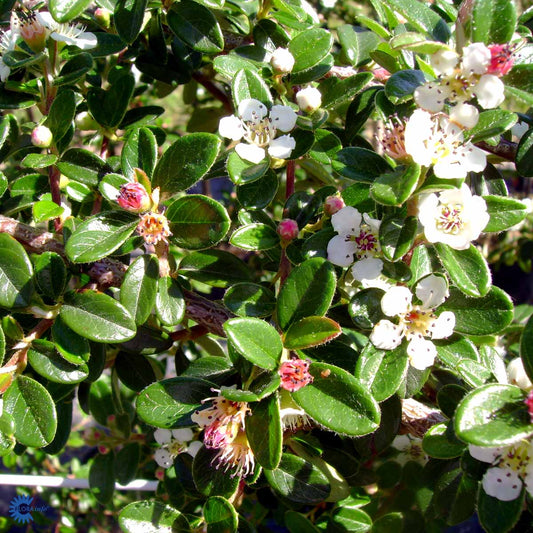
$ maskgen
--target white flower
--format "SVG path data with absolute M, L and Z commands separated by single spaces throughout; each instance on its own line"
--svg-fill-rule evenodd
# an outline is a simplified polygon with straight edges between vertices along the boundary
M 97 39 L 94 33 L 89 32 L 85 32 L 85 27 L 75 24 L 59 23 L 54 20 L 50 13 L 46 12 L 38 12 L 36 15 L 37 19 L 49 32 L 51 38 L 59 42 L 63 42 L 69 45 L 73 45 L 83 50 L 91 49 L 97 46 Z
M 481 172 L 486 166 L 486 153 L 469 142 L 465 142 L 461 127 L 450 121 L 448 117 L 432 115 L 424 110 L 419 109 L 414 111 L 406 126 L 405 133 L 405 148 L 416 163 L 428 167 L 432 164 L 435 175 L 440 178 L 453 179 L 465 178 L 468 171 Z
M 295 62 L 294 56 L 287 49 L 283 48 L 277 48 L 272 54 L 270 59 L 270 63 L 273 68 L 277 73 L 286 74 L 291 72 L 294 66 Z
M 479 119 L 479 112 L 477 108 L 469 104 L 463 103 L 459 103 L 450 110 L 450 121 L 456 123 L 463 128 L 470 129 L 474 127 L 477 123 Z
M 408 340 L 407 352 L 411 366 L 420 370 L 427 368 L 433 364 L 437 353 L 435 346 L 428 338 L 435 339 L 446 338 L 452 334 L 455 323 L 455 316 L 453 312 L 445 311 L 437 317 L 434 309 L 443 303 L 448 293 L 446 282 L 444 278 L 431 274 L 418 283 L 415 292 L 417 298 L 422 301 L 421 305 L 412 305 L 413 295 L 407 287 L 399 286 L 393 287 L 386 292 L 381 301 L 381 307 L 384 314 L 390 317 L 397 317 L 397 324 L 385 319 L 380 320 L 374 327 L 369 340 L 379 349 L 390 350 L 399 346 L 404 338 Z
M 241 158 L 256 164 L 263 160 L 267 153 L 273 157 L 283 159 L 289 157 L 296 144 L 294 138 L 288 135 L 275 138 L 277 131 L 287 132 L 292 130 L 296 123 L 297 116 L 294 110 L 287 106 L 277 105 L 273 106 L 269 113 L 266 106 L 256 99 L 245 99 L 238 106 L 238 116 L 230 116 L 222 118 L 219 124 L 219 133 L 224 137 L 236 141 L 244 139 L 245 143 L 242 142 L 236 145 L 235 150 Z
M 528 441 L 522 441 L 505 447 L 484 448 L 477 446 L 469 445 L 469 452 L 476 460 L 489 463 L 493 466 L 487 470 L 482 481 L 483 490 L 489 495 L 503 501 L 511 501 L 516 499 L 521 493 L 524 484 L 529 494 L 533 496 L 533 464 L 531 460 L 533 456 L 533 445 Z
M 508 364 L 507 369 L 507 375 L 510 383 L 517 386 L 526 391 L 528 391 L 533 388 L 533 385 L 525 371 L 522 359 L 519 357 L 514 359 Z
M 383 268 L 383 261 L 375 257 L 365 257 L 360 260 L 355 262 L 351 270 L 354 279 L 360 282 L 364 288 L 374 286 L 372 283 L 381 276 Z
M 173 464 L 175 457 L 182 453 L 187 453 L 194 457 L 201 446 L 200 441 L 191 442 L 194 436 L 193 431 L 189 428 L 177 429 L 171 431 L 167 429 L 156 429 L 154 433 L 154 438 L 161 446 L 154 454 L 154 458 L 158 465 L 164 468 L 170 468 Z
M 296 101 L 300 109 L 305 112 L 310 113 L 316 110 L 321 107 L 322 101 L 322 95 L 318 89 L 310 86 L 301 90 L 296 93 Z
M 429 459 L 422 447 L 422 439 L 405 434 L 396 436 L 391 446 L 400 452 L 395 458 L 395 461 L 403 465 L 410 461 L 416 462 L 422 465 L 425 465 Z
M 10 74 L 10 68 L 4 62 L 2 57 L 4 53 L 10 51 L 14 51 L 18 37 L 18 33 L 11 30 L 6 30 L 0 37 L 0 81 L 5 82 Z
M 468 186 L 463 184 L 460 189 L 454 189 L 446 190 L 438 194 L 432 193 L 422 197 L 418 206 L 418 217 L 424 228 L 424 233 L 427 240 L 432 243 L 441 242 L 457 250 L 467 249 L 470 245 L 471 241 L 477 239 L 489 220 L 486 203 L 482 197 L 472 195 Z
M 441 49 L 432 55 L 430 59 L 431 66 L 433 67 L 434 72 L 438 75 L 448 75 L 452 74 L 459 60 L 459 57 L 457 53 L 451 50 L 445 49 Z
M 293 400 L 288 390 L 284 389 L 280 389 L 280 416 L 283 429 L 295 432 L 300 429 L 312 426 L 311 425 L 311 419 Z
M 502 81 L 496 76 L 491 74 L 486 74 L 481 77 L 476 85 L 472 90 L 481 106 L 486 109 L 490 109 L 498 107 L 505 100 L 504 91 L 505 86 Z
M 491 53 L 489 48 L 482 43 L 473 43 L 463 48 L 462 61 L 462 67 L 464 71 L 482 75 L 486 72 L 491 60 Z

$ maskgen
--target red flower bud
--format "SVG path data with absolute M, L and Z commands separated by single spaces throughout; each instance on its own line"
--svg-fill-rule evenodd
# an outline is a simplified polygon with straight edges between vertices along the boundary
M 283 241 L 291 241 L 295 239 L 298 235 L 299 231 L 298 225 L 295 220 L 289 219 L 283 219 L 279 224 L 277 230 L 278 235 L 280 236 Z
M 313 382 L 314 378 L 308 371 L 311 362 L 304 360 L 295 358 L 285 362 L 281 365 L 278 371 L 281 378 L 281 388 L 289 391 L 290 392 L 294 392 Z
M 498 76 L 502 76 L 508 73 L 511 69 L 514 62 L 513 51 L 513 47 L 507 44 L 495 44 L 488 47 L 491 53 L 491 60 L 487 70 L 487 74 L 492 74 Z
M 325 199 L 324 204 L 324 212 L 330 216 L 341 210 L 346 205 L 341 197 L 332 195 L 334 196 L 329 196 Z
M 121 186 L 119 195 L 117 201 L 120 206 L 125 209 L 132 212 L 144 212 L 149 210 L 152 202 L 145 188 L 140 184 L 136 182 L 130 182 Z

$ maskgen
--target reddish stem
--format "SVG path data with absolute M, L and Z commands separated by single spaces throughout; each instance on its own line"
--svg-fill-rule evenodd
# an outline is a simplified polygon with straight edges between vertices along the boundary
M 232 113 L 233 111 L 233 107 L 231 102 L 227 94 L 222 90 L 205 75 L 198 72 L 193 74 L 193 79 L 199 83 L 208 91 L 218 100 L 222 103 L 224 107 L 227 112 Z
M 49 177 L 49 183 L 51 191 L 52 201 L 61 206 L 60 180 L 61 173 L 55 165 L 50 166 L 48 171 Z M 54 220 L 54 225 L 56 232 L 60 231 L 62 227 L 62 222 L 59 217 Z
M 294 193 L 295 189 L 295 160 L 288 160 L 286 168 L 286 189 L 285 198 L 287 199 Z

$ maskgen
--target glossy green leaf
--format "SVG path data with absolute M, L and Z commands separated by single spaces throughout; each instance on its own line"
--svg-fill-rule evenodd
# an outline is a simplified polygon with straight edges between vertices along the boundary
M 105 161 L 95 154 L 87 150 L 78 148 L 71 148 L 64 153 L 58 163 L 57 166 L 61 173 L 73 180 L 78 181 L 91 187 L 97 186 L 101 178 L 106 174 L 112 171 Z
M 469 359 L 476 362 L 481 361 L 476 346 L 468 339 L 456 334 L 447 339 L 437 340 L 434 341 L 437 351 L 440 360 L 450 368 L 454 370 L 462 360 Z
M 157 292 L 155 302 L 155 306 L 156 314 L 163 324 L 170 326 L 174 326 L 180 323 L 183 319 L 185 312 L 185 301 L 179 283 L 173 278 L 165 277 L 159 279 L 157 283 Z
M 517 149 L 516 158 L 516 169 L 519 174 L 524 177 L 533 177 L 533 128 L 530 128 L 521 138 Z
M 190 0 L 182 0 L 181 2 L 173 4 L 167 15 L 168 25 L 175 35 L 192 48 L 197 51 L 209 54 L 221 52 L 224 46 L 224 39 L 219 25 L 214 15 L 210 10 L 198 3 Z
M 329 31 L 321 28 L 311 28 L 301 32 L 289 42 L 289 50 L 295 59 L 295 64 L 292 71 L 292 75 L 294 75 L 308 70 L 322 62 L 330 52 L 333 44 L 333 38 Z
M 416 189 L 420 175 L 421 167 L 414 163 L 406 167 L 399 167 L 392 172 L 382 174 L 375 179 L 370 188 L 370 192 L 373 199 L 380 204 L 392 206 L 400 206 L 407 200 Z
M 89 486 L 91 491 L 99 502 L 103 504 L 109 503 L 113 495 L 115 484 L 115 457 L 113 451 L 111 451 L 104 455 L 98 454 L 93 460 L 90 466 L 89 473 Z
M 272 394 L 261 401 L 251 404 L 251 415 L 246 418 L 245 425 L 247 438 L 254 455 L 256 461 L 263 467 L 271 470 L 277 468 L 280 462 L 282 454 L 283 434 L 280 414 L 279 401 L 276 394 Z
M 49 4 L 48 4 L 50 12 L 55 20 L 62 23 L 71 21 L 82 13 L 83 13 L 90 3 L 90 0 L 50 0 Z
M 356 67 L 370 60 L 370 52 L 376 48 L 381 39 L 377 34 L 371 31 L 355 31 L 360 29 L 348 24 L 343 24 L 337 30 L 338 38 L 345 55 L 353 67 Z
M 275 370 L 278 366 L 283 346 L 281 340 L 279 333 L 270 325 L 266 322 L 257 318 L 234 318 L 225 322 L 223 326 L 229 340 L 240 355 L 254 364 L 262 368 L 269 370 Z
M 527 407 L 524 402 L 525 394 L 522 390 L 513 385 L 493 383 L 482 386 L 472 391 L 462 400 L 457 408 L 454 422 L 455 432 L 460 439 L 467 443 L 482 446 L 494 447 L 507 445 L 522 439 L 526 439 L 533 434 L 533 426 L 531 422 Z
M 79 293 L 70 292 L 65 295 L 64 303 L 61 309 L 60 316 L 67 326 L 80 335 L 96 342 L 120 342 L 128 340 L 134 337 L 136 330 L 135 323 L 128 311 L 118 302 L 108 295 L 92 291 L 87 291 Z
M 76 111 L 76 100 L 74 91 L 68 89 L 60 91 L 54 100 L 50 108 L 50 111 L 44 124 L 46 126 L 50 129 L 53 135 L 54 141 L 56 143 L 68 132 L 72 124 Z
M 119 514 L 118 521 L 121 528 L 125 533 L 136 533 L 140 531 L 172 531 L 177 533 L 190 531 L 186 518 L 177 510 L 172 507 L 154 499 L 155 500 L 144 500 L 131 503 L 124 507 Z
M 272 105 L 273 100 L 268 87 L 261 77 L 255 71 L 245 68 L 236 73 L 232 81 L 232 94 L 235 104 L 235 108 L 237 109 L 242 101 L 248 99 L 256 99 L 268 106 Z
M 88 362 L 91 354 L 89 341 L 84 337 L 77 334 L 64 323 L 59 315 L 55 320 L 51 330 L 55 347 L 64 360 L 75 365 L 82 365 Z
M 275 229 L 274 229 L 269 225 L 261 223 L 255 223 L 242 226 L 235 231 L 230 238 L 230 243 L 235 246 L 247 250 L 265 250 L 273 248 L 279 245 L 280 239 Z
M 368 183 L 373 183 L 376 177 L 392 171 L 392 167 L 388 164 L 386 160 L 371 150 L 365 148 L 355 147 L 349 147 L 341 149 L 337 154 L 336 159 L 332 162 L 333 169 L 344 177 L 357 181 Z
M 523 221 L 527 214 L 527 210 L 525 204 L 519 200 L 500 196 L 491 195 L 482 196 L 487 205 L 487 211 L 490 215 L 490 219 L 483 232 L 499 232 L 510 228 Z
M 130 265 L 122 282 L 120 293 L 120 301 L 134 319 L 137 325 L 143 324 L 148 318 L 155 304 L 159 274 L 159 265 L 156 257 L 152 255 L 144 255 L 139 257 Z
M 463 26 L 463 30 L 468 39 L 472 42 L 481 42 L 488 45 L 494 43 L 506 43 L 510 41 L 515 30 L 517 15 L 515 6 L 513 0 L 475 0 L 465 5 L 460 14 L 460 20 Z
M 70 260 L 76 263 L 94 262 L 109 255 L 123 244 L 135 230 L 139 221 L 138 216 L 127 212 L 111 211 L 98 214 L 86 220 L 79 225 L 67 242 L 65 250 Z
M 194 483 L 197 490 L 204 496 L 221 496 L 229 498 L 234 494 L 237 489 L 240 480 L 239 476 L 232 476 L 233 472 L 231 470 L 225 471 L 221 468 L 215 468 L 212 466 L 218 464 L 216 458 L 219 450 L 213 450 L 207 449 L 204 445 L 198 452 L 194 458 L 192 472 Z
M 133 43 L 140 31 L 142 26 L 147 4 L 147 0 L 117 0 L 115 7 L 113 16 L 114 24 L 118 34 L 125 42 L 130 44 Z
M 171 233 L 171 240 L 184 249 L 196 250 L 213 246 L 224 238 L 230 227 L 230 219 L 226 210 L 220 203 L 206 196 L 197 194 L 183 196 L 174 201 L 168 208 L 166 213 Z
M 271 470 L 265 469 L 264 474 L 266 478 L 273 490 L 285 498 L 293 502 L 308 504 L 315 504 L 321 502 L 327 498 L 330 492 L 330 486 L 327 477 L 315 466 L 301 458 L 295 455 L 284 453 L 282 457 L 281 461 L 277 469 Z
M 314 381 L 292 394 L 293 400 L 315 420 L 326 427 L 341 434 L 358 436 L 367 434 L 376 430 L 379 424 L 380 416 L 379 406 L 370 394 L 361 383 L 349 373 L 335 366 L 323 363 L 312 363 L 309 370 L 314 379 Z
M 401 71 L 394 73 L 387 81 L 385 85 L 385 94 L 390 101 L 394 104 L 400 104 L 412 99 L 412 95 L 417 87 L 425 83 L 425 77 L 421 70 L 401 70 Z M 422 5 L 415 0 L 408 0 L 414 2 L 419 5 Z
M 468 132 L 471 142 L 478 142 L 485 139 L 499 135 L 508 130 L 517 122 L 517 115 L 514 113 L 500 109 L 492 109 L 481 112 L 477 124 L 471 129 Z
M 305 261 L 293 270 L 284 283 L 279 294 L 277 306 L 278 325 L 285 331 L 292 323 L 308 316 L 322 316 L 326 314 L 332 301 L 336 286 L 336 279 L 333 265 L 322 258 L 314 258 Z
M 24 159 L 20 162 L 23 167 L 36 169 L 45 168 L 54 164 L 55 164 L 58 159 L 57 155 L 51 154 L 41 154 L 31 153 L 24 157 Z
M 168 148 L 159 161 L 154 171 L 152 182 L 154 187 L 160 187 L 162 192 L 173 194 L 188 189 L 206 174 L 215 161 L 222 142 L 217 136 L 207 133 L 192 133 L 177 140 Z
M 176 377 L 151 384 L 141 392 L 137 399 L 137 413 L 142 420 L 156 427 L 167 428 L 177 427 L 182 419 L 200 407 L 202 400 L 212 396 L 211 388 L 215 385 L 213 383 L 197 378 Z
M 330 530 L 334 533 L 339 533 L 344 531 L 348 531 L 356 533 L 365 533 L 371 530 L 372 526 L 372 519 L 366 512 L 360 509 L 348 507 L 339 507 L 333 511 L 328 521 L 328 531 Z
M 431 457 L 439 459 L 452 459 L 461 456 L 467 446 L 456 437 L 451 426 L 444 423 L 433 425 L 425 434 L 423 440 L 423 450 Z
M 81 53 L 75 55 L 62 66 L 58 76 L 53 78 L 53 85 L 56 86 L 68 85 L 76 82 L 92 69 L 93 65 L 93 57 L 88 53 Z
M 392 218 L 385 218 L 380 225 L 379 230 L 379 239 L 384 256 L 391 261 L 399 261 L 406 253 L 410 251 L 412 247 L 417 234 L 417 230 L 418 222 L 416 217 L 407 217 L 406 219 Z
M 274 293 L 269 289 L 261 285 L 253 283 L 242 282 L 229 287 L 224 296 L 224 305 L 231 311 L 237 315 L 245 317 L 265 317 L 270 315 L 274 312 L 276 303 Z
M 115 468 L 116 480 L 122 485 L 126 485 L 135 479 L 140 459 L 141 447 L 139 443 L 133 442 L 126 444 L 120 449 L 116 455 Z
M 0 233 L 0 306 L 7 308 L 25 307 L 29 305 L 34 288 L 32 279 L 33 273 L 33 269 L 28 256 L 22 245 L 12 237 L 6 233 Z
M 533 314 L 528 320 L 525 325 L 520 339 L 520 355 L 526 372 L 530 380 L 533 378 Z
M 35 222 L 44 222 L 60 216 L 64 213 L 64 208 L 58 205 L 54 202 L 50 200 L 41 200 L 32 204 L 32 211 Z
M 121 154 L 121 164 L 123 172 L 128 178 L 132 179 L 135 175 L 134 169 L 138 168 L 144 171 L 150 177 L 155 169 L 157 159 L 158 149 L 156 137 L 150 129 L 146 127 L 142 127 L 130 133 L 123 147 Z
M 207 528 L 207 533 L 218 533 L 222 531 L 225 533 L 231 533 L 236 532 L 239 522 L 239 518 L 237 512 L 231 503 L 226 499 L 220 496 L 212 496 L 205 501 L 203 508 L 203 514 Z
M 455 331 L 462 333 L 473 335 L 484 335 L 497 333 L 502 330 L 511 323 L 513 315 L 513 305 L 508 295 L 503 291 L 497 287 L 493 286 L 485 296 L 478 298 L 472 298 L 465 295 L 460 291 L 452 287 L 450 290 L 450 296 L 439 308 L 439 312 L 446 311 L 452 311 L 455 315 L 456 320 Z
M 303 349 L 308 348 L 326 343 L 339 336 L 342 332 L 341 327 L 338 323 L 329 318 L 318 316 L 306 317 L 294 323 L 288 328 L 283 337 L 283 343 L 284 347 L 290 350 Z
M 324 94 L 322 100 L 322 107 L 328 109 L 332 109 L 348 101 L 351 101 L 356 95 L 362 91 L 365 86 L 369 83 L 372 77 L 369 73 L 358 73 L 344 80 L 339 80 L 336 78 L 327 78 L 336 81 L 326 87 L 320 86 L 320 89 L 324 91 Z
M 12 416 L 15 423 L 15 437 L 17 441 L 26 446 L 37 447 L 45 446 L 53 440 L 57 427 L 57 416 L 53 400 L 48 391 L 40 383 L 29 377 L 20 374 L 11 384 L 3 396 L 3 408 L 5 412 Z
M 307 517 L 297 512 L 292 510 L 285 511 L 284 519 L 285 525 L 291 533 L 319 533 L 319 531 Z
M 435 248 L 440 260 L 451 280 L 462 292 L 468 296 L 478 297 L 485 296 L 488 292 L 491 286 L 491 274 L 487 263 L 480 251 L 473 245 L 464 250 L 457 250 L 447 245 L 440 243 L 436 243 Z
M 523 489 L 518 497 L 510 501 L 502 501 L 485 493 L 485 491 L 480 487 L 476 506 L 479 519 L 484 531 L 488 533 L 498 533 L 511 531 L 519 519 L 523 509 L 526 491 Z

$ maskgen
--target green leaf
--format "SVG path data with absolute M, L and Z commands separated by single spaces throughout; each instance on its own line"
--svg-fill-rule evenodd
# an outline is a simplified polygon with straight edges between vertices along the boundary
M 44 125 L 50 129 L 53 135 L 54 143 L 57 143 L 60 139 L 64 137 L 71 127 L 76 113 L 76 99 L 74 91 L 66 89 L 59 92 L 52 104 L 48 115 Z
M 224 470 L 223 468 L 215 468 L 220 464 L 217 460 L 218 450 L 211 450 L 204 447 L 199 450 L 194 459 L 193 463 L 192 472 L 194 483 L 198 492 L 205 496 L 221 496 L 229 498 L 235 493 L 239 484 L 240 476 L 232 476 L 233 472 Z
M 148 0 L 117 0 L 114 11 L 113 17 L 114 25 L 118 34 L 126 43 L 131 44 L 134 42 L 142 27 L 143 21 Z
M 206 284 L 217 287 L 225 288 L 234 283 L 245 280 L 251 280 L 252 276 L 250 269 L 243 261 L 231 253 L 222 250 L 212 249 L 203 251 L 194 252 L 184 257 L 179 266 L 179 273 L 187 278 L 199 281 Z
M 322 101 L 322 107 L 328 109 L 332 109 L 345 102 L 350 101 L 369 83 L 372 78 L 371 73 L 360 73 L 343 80 L 339 80 L 338 78 L 327 78 L 330 80 L 336 80 L 326 87 L 325 86 Z M 322 84 L 318 87 L 323 91 L 323 86 Z M 317 130 L 321 132 L 326 130 Z
M 444 423 L 433 425 L 425 434 L 423 440 L 423 450 L 431 457 L 439 459 L 453 459 L 462 455 L 466 447 L 464 443 L 457 439 L 450 424 L 450 426 Z
M 51 0 L 48 4 L 50 12 L 55 20 L 62 23 L 71 21 L 84 12 L 90 3 L 90 0 Z
M 439 308 L 439 312 L 446 311 L 452 311 L 455 315 L 456 320 L 455 331 L 471 335 L 484 335 L 497 333 L 505 328 L 511 323 L 513 316 L 513 305 L 508 295 L 503 291 L 497 287 L 493 286 L 486 295 L 480 298 L 474 298 L 468 297 L 458 290 L 452 287 L 450 290 L 450 296 Z
M 471 142 L 475 143 L 485 139 L 499 135 L 508 130 L 517 122 L 517 115 L 514 113 L 500 109 L 492 109 L 481 112 L 477 124 L 471 129 L 468 132 Z
M 213 246 L 224 238 L 230 227 L 230 219 L 226 210 L 220 203 L 206 196 L 195 194 L 179 197 L 168 208 L 166 213 L 171 233 L 171 240 L 182 248 L 194 250 Z
M 215 385 L 211 382 L 196 378 L 176 377 L 151 384 L 140 393 L 137 399 L 137 412 L 140 418 L 145 422 L 156 427 L 167 428 L 177 427 L 182 419 L 200 407 L 202 400 L 212 396 L 211 388 Z
M 516 169 L 519 175 L 526 177 L 533 177 L 533 128 L 530 128 L 522 137 L 517 148 L 516 159 Z
M 98 214 L 86 220 L 79 225 L 69 239 L 65 248 L 66 253 L 70 260 L 76 263 L 94 262 L 109 255 L 123 244 L 135 230 L 139 220 L 138 216 L 127 212 L 117 211 L 111 211 Z
M 357 181 L 368 183 L 373 183 L 377 176 L 390 172 L 393 170 L 387 161 L 373 151 L 365 148 L 355 147 L 349 147 L 341 150 L 337 153 L 336 158 L 332 163 L 333 169 L 344 177 Z
M 380 418 L 379 406 L 370 394 L 356 378 L 346 371 L 335 366 L 323 363 L 312 363 L 309 370 L 314 379 L 314 381 L 292 394 L 292 398 L 310 416 L 319 423 L 336 432 L 343 434 L 356 436 L 365 435 L 376 430 L 379 424 Z
M 142 255 L 135 260 L 129 267 L 123 280 L 120 292 L 120 301 L 134 319 L 137 325 L 143 324 L 148 318 L 155 304 L 159 274 L 159 267 L 157 258 L 152 255 Z
M 361 31 L 361 28 L 353 26 L 349 24 L 345 24 L 337 28 L 337 32 L 339 41 L 347 58 L 352 66 L 356 67 L 369 61 L 370 57 L 369 53 L 374 50 L 382 39 L 372 31 Z
M 139 392 L 146 387 L 157 381 L 153 368 L 147 358 L 141 355 L 133 353 L 119 352 L 115 360 L 114 367 L 121 382 L 131 389 Z
M 333 38 L 330 32 L 324 29 L 315 27 L 301 32 L 290 41 L 288 49 L 294 57 L 295 61 L 291 76 L 297 75 L 309 70 L 323 62 L 330 53 L 333 43 Z
M 527 214 L 527 209 L 525 204 L 519 200 L 506 197 L 492 195 L 482 196 L 487 205 L 487 211 L 490 215 L 490 219 L 483 232 L 499 232 L 508 229 L 524 220 Z
M 152 181 L 154 187 L 160 187 L 162 192 L 173 194 L 188 189 L 206 174 L 215 161 L 222 142 L 217 136 L 207 133 L 192 133 L 177 140 L 167 149 L 155 168 Z
M 237 153 L 233 151 L 229 154 L 226 166 L 230 179 L 237 185 L 244 185 L 254 183 L 265 175 L 269 169 L 270 165 L 270 161 L 267 157 L 261 162 L 257 164 L 251 163 L 242 159 Z
M 279 325 L 284 332 L 292 323 L 309 316 L 322 316 L 326 314 L 332 301 L 336 286 L 334 267 L 324 259 L 316 257 L 305 261 L 293 270 L 286 280 L 280 291 L 277 304 L 277 313 Z
M 213 496 L 207 499 L 203 507 L 203 514 L 207 528 L 207 533 L 220 533 L 218 532 L 231 533 L 236 532 L 239 522 L 238 514 L 232 504 L 227 500 L 220 496 Z
M 88 72 L 93 68 L 93 57 L 88 53 L 80 53 L 68 60 L 62 67 L 58 76 L 53 78 L 53 86 L 59 86 L 73 84 L 79 80 Z
M 302 319 L 292 324 L 283 336 L 283 343 L 284 347 L 290 350 L 304 349 L 323 344 L 339 336 L 342 332 L 341 327 L 338 323 L 329 318 L 318 316 L 310 316 Z
M 86 364 L 79 365 L 73 364 L 63 359 L 57 351 L 54 343 L 42 339 L 38 339 L 33 342 L 31 347 L 28 352 L 28 360 L 32 367 L 38 374 L 55 383 L 61 383 L 65 384 L 78 383 L 84 380 L 88 377 L 89 372 Z
M 297 511 L 287 510 L 284 515 L 284 519 L 285 525 L 291 533 L 319 533 L 319 530 L 315 527 L 311 521 L 302 514 L 295 512 Z
M 412 99 L 412 95 L 417 87 L 425 83 L 425 77 L 421 70 L 401 70 L 401 71 L 394 73 L 387 81 L 385 85 L 385 94 L 390 101 L 394 104 L 398 104 L 406 102 Z M 420 6 L 421 4 L 415 0 L 411 0 Z
M 174 279 L 169 277 L 159 278 L 157 285 L 157 292 L 155 302 L 155 308 L 157 316 L 162 323 L 168 326 L 174 326 L 178 324 L 183 320 L 185 312 L 185 301 L 179 283 Z
M 167 15 L 167 21 L 170 28 L 176 36 L 192 48 L 197 51 L 209 54 L 215 54 L 222 51 L 224 46 L 224 39 L 219 25 L 214 15 L 210 10 L 198 3 L 190 0 L 183 0 L 178 3 L 173 3 Z
M 412 248 L 417 232 L 418 221 L 416 217 L 407 217 L 406 219 L 390 218 L 385 218 L 382 222 L 379 229 L 379 239 L 384 256 L 391 261 L 399 261 Z
M 434 246 L 441 261 L 452 282 L 467 296 L 478 297 L 485 296 L 491 287 L 491 274 L 487 263 L 480 251 L 473 245 L 464 250 L 457 250 L 447 245 L 437 242 Z
M 269 289 L 261 285 L 253 283 L 242 282 L 234 285 L 228 288 L 224 295 L 224 305 L 231 311 L 237 315 L 245 317 L 264 317 L 269 316 L 274 312 L 276 303 L 274 293 Z
M 111 451 L 104 455 L 98 454 L 93 460 L 90 466 L 89 473 L 89 486 L 91 491 L 99 502 L 103 504 L 109 503 L 113 495 L 115 482 L 115 457 L 113 451 Z
M 369 390 L 376 401 L 381 402 L 392 396 L 399 388 L 406 376 L 409 365 L 409 359 L 405 351 L 405 347 L 401 346 L 393 350 L 379 350 L 369 341 L 358 358 L 354 375 L 367 390 Z
M 55 344 L 55 348 L 66 361 L 75 365 L 82 365 L 88 362 L 91 354 L 89 341 L 84 337 L 77 334 L 64 323 L 60 316 L 57 316 L 52 327 L 52 338 Z
M 134 169 L 138 168 L 144 171 L 149 176 L 153 174 L 157 160 L 158 149 L 156 137 L 148 127 L 141 127 L 130 133 L 123 147 L 121 155 L 121 166 L 124 173 L 128 178 L 133 179 L 135 175 Z
M 342 147 L 342 144 L 339 138 L 334 134 L 324 129 L 318 129 L 315 133 L 315 141 L 309 152 L 309 156 L 323 165 L 330 165 L 335 158 L 336 155 Z
M 413 163 L 407 167 L 397 167 L 394 171 L 382 174 L 375 179 L 370 188 L 370 192 L 373 199 L 380 204 L 391 206 L 400 206 L 409 198 L 416 188 L 420 177 L 421 167 L 415 163 Z
M 256 99 L 270 107 L 273 102 L 270 90 L 263 80 L 255 71 L 245 68 L 236 73 L 232 81 L 232 94 L 235 104 L 235 108 L 237 109 L 242 101 L 248 99 Z
M 524 327 L 520 340 L 520 356 L 521 356 L 525 371 L 530 379 L 531 380 L 533 376 L 533 314 L 528 320 Z
M 107 90 L 95 87 L 89 89 L 87 96 L 87 104 L 90 112 L 94 119 L 102 126 L 109 128 L 116 128 L 121 122 L 129 106 L 130 100 L 132 98 L 135 85 L 135 81 L 133 76 L 129 74 L 123 74 L 117 78 Z
M 351 142 L 364 126 L 375 108 L 375 99 L 377 94 L 383 90 L 381 87 L 371 87 L 366 89 L 361 93 L 356 96 L 349 106 L 346 115 L 346 123 L 345 125 L 346 139 Z
M 29 305 L 34 288 L 32 281 L 33 271 L 31 263 L 22 245 L 12 237 L 6 233 L 0 233 L 0 306 L 7 308 L 25 307 Z
M 71 179 L 82 183 L 91 187 L 96 187 L 103 176 L 108 173 L 112 172 L 112 170 L 103 159 L 88 150 L 76 148 L 68 149 L 62 156 L 60 160 L 56 165 L 62 174 Z
M 17 441 L 26 446 L 37 447 L 42 447 L 52 442 L 57 428 L 57 416 L 53 400 L 48 391 L 41 384 L 29 377 L 20 374 L 11 384 L 3 396 L 3 410 L 14 418 L 15 426 L 15 437 Z
M 246 209 L 262 209 L 268 206 L 275 197 L 279 186 L 279 179 L 277 175 L 274 171 L 270 170 L 265 175 L 251 183 L 245 183 L 237 186 L 236 192 L 239 203 Z
M 121 529 L 126 533 L 136 533 L 140 531 L 171 531 L 176 533 L 190 531 L 188 523 L 185 517 L 176 509 L 157 500 L 144 500 L 135 502 L 129 504 L 121 510 L 118 519 Z
M 508 43 L 511 39 L 515 30 L 517 18 L 516 8 L 512 0 L 475 0 L 466 4 L 460 11 L 460 21 L 468 41 L 475 42 L 481 42 L 485 44 L 500 43 Z
M 136 332 L 135 323 L 126 309 L 119 303 L 108 295 L 91 291 L 87 291 L 80 293 L 72 292 L 65 294 L 64 304 L 61 308 L 60 315 L 65 324 L 75 332 L 84 337 L 97 342 L 107 342 L 112 343 L 125 341 L 134 337 Z
M 116 479 L 122 485 L 126 485 L 135 479 L 140 459 L 141 448 L 139 443 L 131 442 L 120 449 L 116 455 L 115 467 Z
M 460 403 L 457 408 L 454 422 L 456 435 L 465 442 L 479 446 L 495 447 L 507 445 L 522 439 L 526 439 L 533 434 L 533 428 L 527 407 L 524 402 L 525 394 L 521 389 L 513 385 L 492 383 L 480 387 L 468 394 Z
M 279 401 L 277 395 L 273 394 L 259 402 L 251 404 L 252 414 L 245 419 L 246 434 L 248 440 L 256 461 L 264 468 L 272 470 L 278 467 L 281 460 L 282 454 L 283 434 L 280 413 Z
M 21 92 L 17 92 L 6 90 L 3 86 L 0 89 L 0 109 L 22 109 L 30 107 L 36 104 L 36 99 L 34 95 Z
M 477 362 L 481 361 L 476 346 L 468 339 L 455 334 L 451 337 L 446 339 L 440 339 L 434 341 L 437 351 L 440 360 L 450 368 L 455 369 L 460 362 L 467 359 Z
M 30 153 L 20 162 L 23 167 L 36 169 L 45 168 L 54 164 L 55 164 L 58 158 L 55 154 L 44 154 Z
M 42 200 L 35 202 L 32 206 L 32 211 L 35 222 L 44 222 L 50 220 L 59 216 L 63 214 L 64 208 L 58 205 L 54 202 L 50 200 Z
M 359 329 L 371 330 L 378 321 L 385 317 L 381 308 L 381 300 L 384 294 L 384 290 L 377 288 L 367 288 L 356 292 L 349 303 L 348 311 L 353 321 Z
M 247 250 L 265 250 L 273 248 L 279 245 L 280 239 L 275 229 L 269 225 L 261 223 L 255 223 L 242 226 L 235 231 L 230 238 L 230 243 L 235 246 Z
M 269 370 L 273 370 L 277 369 L 283 347 L 279 333 L 273 327 L 263 320 L 256 318 L 234 318 L 225 322 L 223 326 L 229 340 L 240 355 L 254 364 L 262 368 Z
M 330 485 L 328 479 L 322 471 L 315 466 L 301 458 L 292 454 L 284 453 L 278 468 L 273 470 L 265 469 L 264 474 L 268 482 L 274 491 L 292 502 L 308 504 L 316 504 L 325 500 L 328 496 L 330 492 Z
M 520 495 L 512 501 L 502 501 L 485 493 L 485 492 L 480 484 L 476 507 L 480 523 L 486 533 L 499 533 L 511 531 L 521 516 L 524 504 L 526 490 L 523 488 Z

